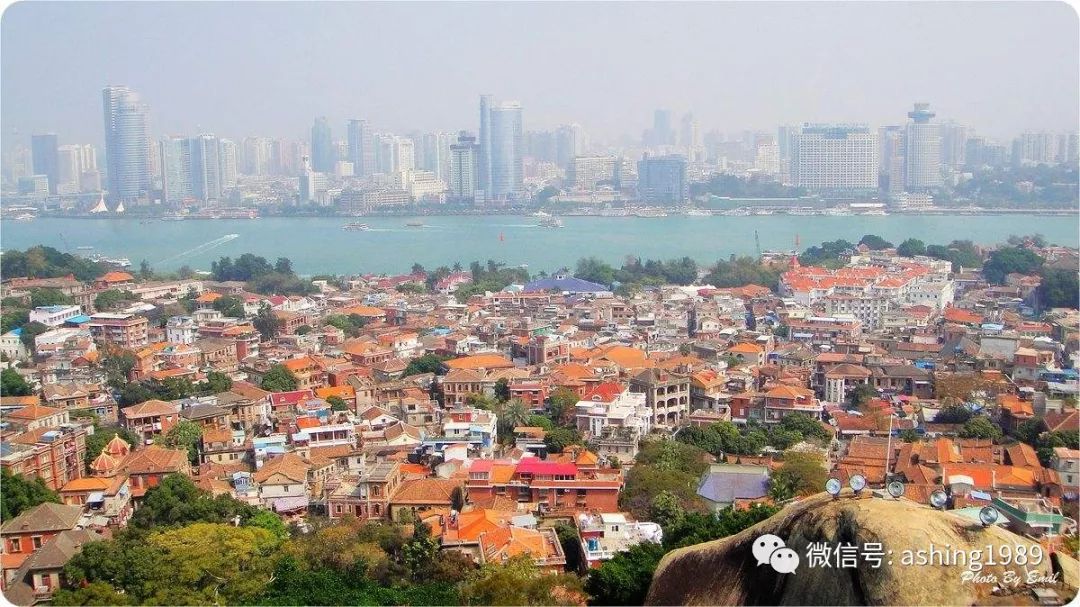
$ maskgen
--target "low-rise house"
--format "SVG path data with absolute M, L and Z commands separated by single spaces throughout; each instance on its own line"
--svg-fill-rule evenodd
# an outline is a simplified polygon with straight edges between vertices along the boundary
M 4 597 L 13 604 L 23 606 L 49 602 L 54 594 L 65 582 L 64 567 L 79 552 L 85 544 L 106 538 L 96 532 L 88 529 L 72 529 L 62 531 L 42 547 L 27 558 L 21 566 L 10 574 L 10 579 L 5 579 Z
M 641 522 L 633 520 L 629 514 L 621 512 L 601 513 L 582 512 L 575 518 L 581 542 L 584 569 L 598 568 L 604 561 L 609 560 L 619 553 L 629 551 L 633 546 L 647 542 L 662 544 L 663 532 L 659 524 L 651 522 Z
M 403 481 L 403 476 L 400 463 L 395 461 L 386 461 L 371 463 L 365 461 L 358 474 L 343 475 L 339 480 L 327 482 L 327 511 L 330 518 L 340 518 L 349 514 L 361 520 L 376 519 L 387 519 L 391 516 L 390 500 Z
M 85 520 L 82 507 L 46 502 L 24 511 L 17 516 L 5 522 L 0 527 L 0 540 L 3 544 L 2 563 L 5 584 L 11 580 L 12 572 L 19 569 L 28 558 L 63 532 L 81 528 Z
M 69 481 L 83 476 L 88 428 L 75 424 L 66 423 L 55 427 L 41 427 L 6 438 L 0 445 L 0 467 L 14 474 L 19 474 L 29 479 L 40 478 L 49 489 L 58 490 Z
M 306 511 L 309 504 L 309 476 L 312 466 L 311 462 L 294 453 L 286 453 L 282 455 L 267 459 L 251 478 L 257 487 L 259 499 L 263 506 L 279 513 Z
M 740 502 L 751 502 L 755 500 L 763 500 L 768 495 L 769 483 L 769 470 L 768 466 L 731 464 L 712 464 L 699 481 L 697 495 L 704 499 L 714 511 L 718 512 L 733 506 Z
M 147 444 L 151 443 L 155 437 L 165 434 L 180 420 L 180 405 L 175 402 L 169 402 L 158 400 L 149 400 L 142 403 L 124 408 L 120 411 L 121 420 L 125 427 L 138 436 Z
M 482 507 L 492 507 L 496 502 L 508 500 L 512 503 L 534 504 L 541 513 L 593 509 L 611 511 L 617 510 L 618 494 L 623 484 L 621 472 L 617 470 L 604 470 L 588 474 L 583 473 L 575 463 L 561 463 L 528 457 L 516 463 L 486 459 L 473 461 L 468 471 L 467 488 L 470 502 Z

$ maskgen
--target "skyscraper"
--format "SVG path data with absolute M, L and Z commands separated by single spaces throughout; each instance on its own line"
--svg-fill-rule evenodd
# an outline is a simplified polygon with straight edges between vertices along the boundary
M 448 178 L 451 140 L 449 135 L 441 132 L 424 134 L 420 139 L 419 144 L 416 148 L 417 154 L 417 167 L 433 173 L 437 179 L 445 180 Z
M 913 110 L 907 114 L 912 120 L 906 127 L 904 146 L 905 150 L 905 181 L 907 192 L 923 192 L 942 186 L 941 163 L 941 134 L 939 125 L 929 122 L 936 114 L 929 109 L 929 103 L 916 103 Z
M 448 181 L 450 197 L 456 200 L 472 200 L 478 187 L 478 169 L 479 146 L 476 142 L 476 138 L 462 131 L 459 135 L 456 143 L 450 145 L 450 164 Z
M 150 180 L 148 111 L 136 92 L 125 86 L 108 86 L 103 89 L 104 126 L 106 147 L 106 158 L 110 199 L 116 201 L 132 201 L 149 191 Z
M 354 175 L 361 177 L 367 177 L 377 172 L 375 141 L 372 130 L 366 120 L 352 119 L 348 123 L 347 130 L 348 158 L 353 164 Z
M 192 138 L 189 143 L 190 155 L 191 192 L 194 197 L 204 201 L 218 200 L 221 196 L 222 186 L 221 163 L 221 145 L 218 138 L 210 134 L 205 134 Z
M 326 117 L 317 117 L 311 131 L 311 167 L 315 172 L 329 173 L 333 171 L 336 158 L 331 129 Z
M 487 199 L 499 199 L 514 198 L 522 194 L 524 173 L 523 158 L 523 142 L 522 108 L 518 102 L 503 102 L 490 109 L 490 151 L 489 155 L 490 171 L 490 192 Z
M 479 148 L 477 174 L 478 188 L 484 192 L 485 197 L 491 197 L 492 187 L 491 172 L 492 168 L 491 163 L 491 109 L 494 102 L 492 95 L 488 94 L 480 96 Z
M 221 181 L 222 189 L 234 188 L 237 184 L 237 146 L 234 141 L 227 139 L 220 139 L 220 163 Z
M 664 109 L 658 109 L 654 110 L 653 127 L 647 130 L 643 138 L 643 142 L 646 147 L 674 146 L 676 142 L 676 134 L 672 124 L 672 111 Z
M 638 194 L 643 201 L 657 203 L 678 203 L 689 199 L 689 185 L 687 177 L 687 161 L 684 157 L 677 155 L 671 155 L 655 157 L 646 154 L 638 163 Z
M 65 194 L 78 192 L 82 170 L 81 155 L 81 146 L 71 145 L 63 145 L 58 147 L 58 175 L 54 190 L 57 193 Z
M 792 179 L 796 185 L 814 192 L 830 192 L 846 194 L 875 191 L 878 186 L 878 152 L 876 135 L 867 125 L 853 124 L 805 124 L 794 138 L 792 168 Z
M 55 194 L 60 181 L 58 136 L 53 133 L 33 135 L 31 139 L 32 161 L 34 174 L 45 175 L 48 179 L 48 190 Z
M 191 195 L 191 168 L 190 139 L 181 137 L 165 137 L 160 140 L 160 162 L 162 173 L 162 197 L 166 203 L 178 203 Z
M 569 170 L 575 157 L 583 155 L 585 146 L 583 129 L 580 125 L 576 124 L 564 125 L 557 129 L 555 139 L 555 162 L 562 170 Z

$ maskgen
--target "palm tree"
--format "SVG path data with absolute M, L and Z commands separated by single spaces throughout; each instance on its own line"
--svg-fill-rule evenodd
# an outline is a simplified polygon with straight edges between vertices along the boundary
M 507 437 L 512 434 L 515 427 L 525 425 L 528 421 L 530 414 L 529 410 L 521 399 L 513 399 L 506 402 L 498 412 L 500 429 L 500 433 Z

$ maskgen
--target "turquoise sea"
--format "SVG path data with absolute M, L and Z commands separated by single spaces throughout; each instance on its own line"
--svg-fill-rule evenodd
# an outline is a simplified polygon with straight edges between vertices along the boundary
M 539 228 L 535 216 L 454 216 L 338 218 L 263 218 L 252 220 L 141 221 L 137 219 L 79 219 L 41 218 L 30 221 L 4 221 L 0 226 L 0 247 L 17 250 L 36 244 L 47 244 L 65 251 L 127 257 L 136 265 L 145 258 L 158 270 L 174 269 L 186 264 L 195 269 L 209 269 L 211 260 L 251 252 L 271 259 L 286 255 L 299 273 L 393 273 L 407 271 L 415 261 L 427 267 L 493 259 L 512 265 L 527 264 L 533 272 L 573 265 L 580 257 L 595 256 L 617 265 L 628 255 L 665 259 L 688 256 L 704 264 L 733 255 L 754 255 L 756 230 L 762 250 L 792 250 L 798 237 L 801 248 L 840 238 L 854 241 L 871 232 L 897 243 L 912 236 L 931 244 L 966 238 L 981 244 L 1001 243 L 1011 234 L 1042 233 L 1051 243 L 1080 247 L 1077 216 L 1001 215 L 961 216 L 918 216 L 904 215 L 848 217 L 779 215 L 738 217 L 716 216 L 708 217 L 674 216 L 660 218 L 614 217 L 563 217 L 564 228 Z M 344 231 L 341 227 L 349 221 L 369 223 L 369 231 Z M 406 222 L 424 222 L 424 227 L 407 227 Z

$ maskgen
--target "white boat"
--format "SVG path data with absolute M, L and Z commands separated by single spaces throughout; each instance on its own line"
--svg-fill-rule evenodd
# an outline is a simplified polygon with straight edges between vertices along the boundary
M 366 231 L 370 230 L 370 226 L 365 223 L 350 223 L 345 225 L 341 228 L 347 231 Z
M 23 213 L 25 214 L 20 214 L 13 217 L 14 221 L 30 221 L 36 219 L 35 215 L 27 213 Z
M 542 210 L 538 210 L 531 215 L 534 217 L 549 217 L 552 216 L 548 213 Z
M 563 222 L 558 218 L 549 216 L 549 217 L 542 218 L 538 224 L 541 227 L 560 228 L 564 227 Z
M 698 217 L 711 216 L 713 215 L 712 211 L 705 209 L 701 209 L 691 208 L 684 211 L 684 215 Z
M 868 216 L 886 216 L 889 214 L 885 210 L 881 209 L 875 209 L 862 212 L 861 215 Z

